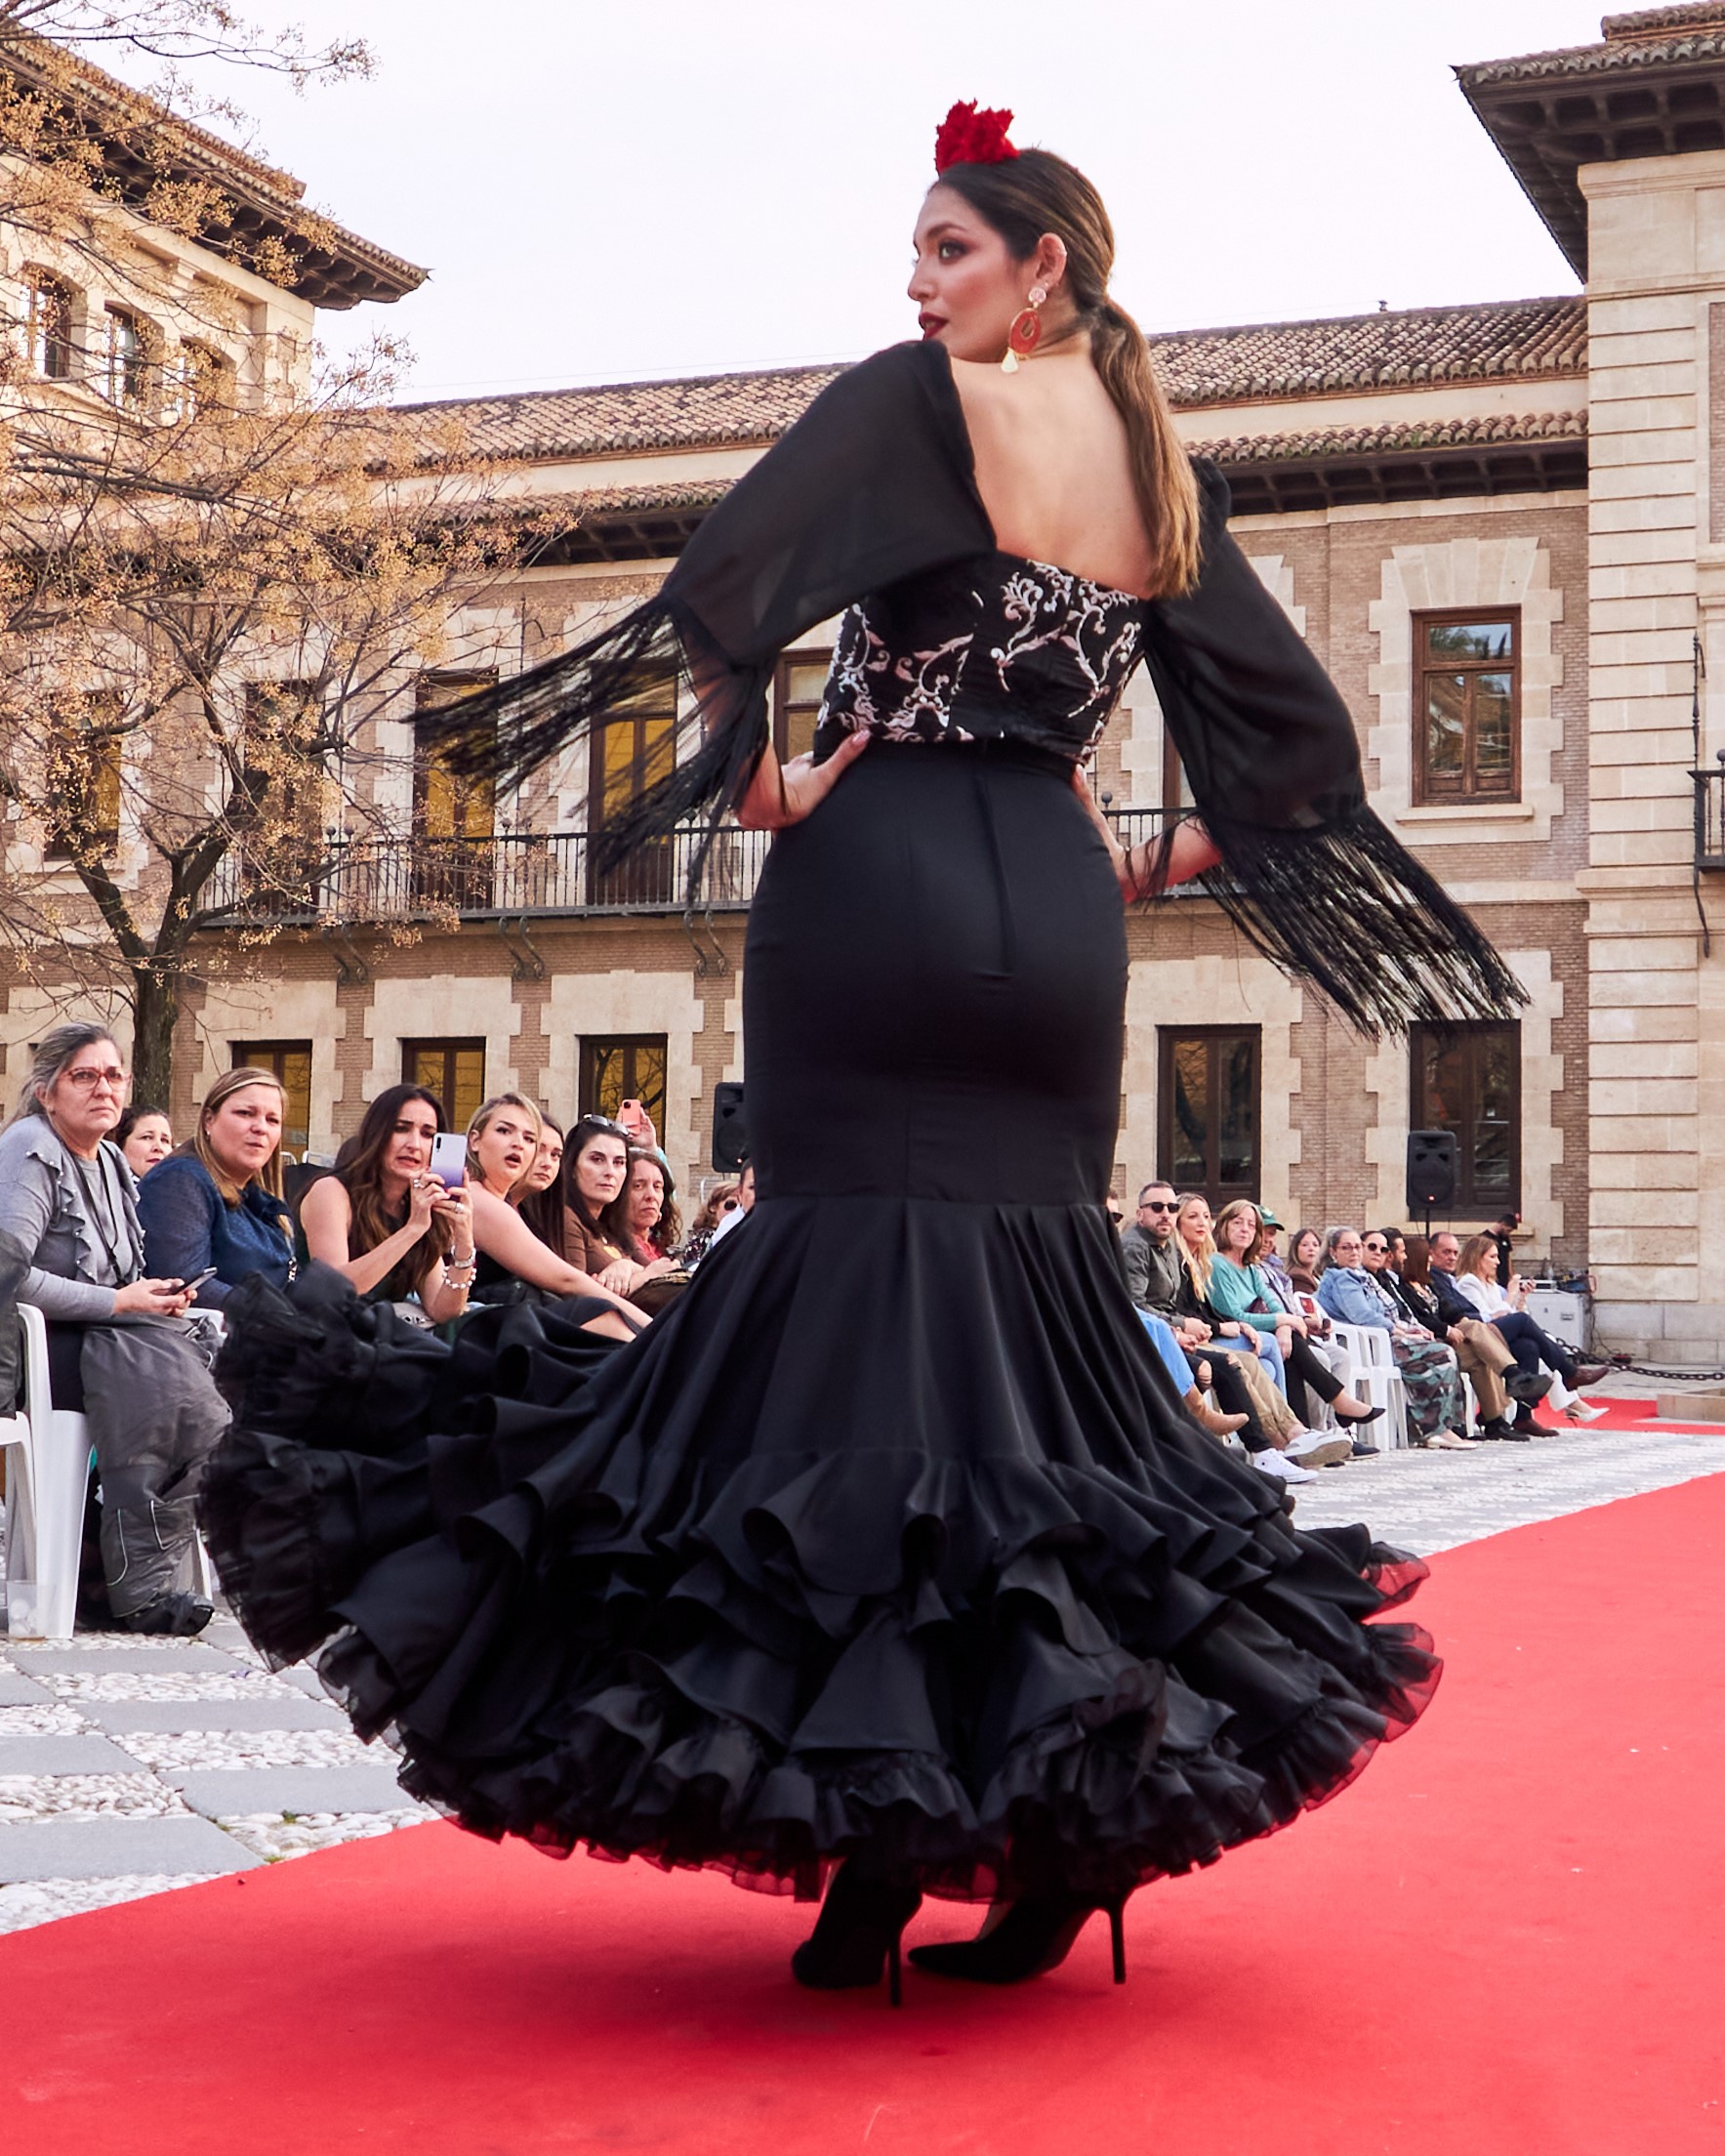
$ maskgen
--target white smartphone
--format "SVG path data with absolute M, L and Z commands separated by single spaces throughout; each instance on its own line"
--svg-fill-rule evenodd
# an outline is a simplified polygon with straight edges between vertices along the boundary
M 437 1178 L 451 1190 L 465 1185 L 468 1152 L 468 1142 L 465 1135 L 457 1133 L 438 1133 L 433 1137 L 431 1161 L 431 1173 Z

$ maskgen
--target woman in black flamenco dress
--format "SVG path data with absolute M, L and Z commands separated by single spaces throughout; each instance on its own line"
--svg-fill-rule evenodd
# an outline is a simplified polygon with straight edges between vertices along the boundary
M 1272 1488 L 1190 1422 L 1128 1300 L 1103 1206 L 1116 1138 L 1127 970 L 1123 902 L 1194 873 L 1262 949 L 1327 991 L 1361 1027 L 1501 1012 L 1520 997 L 1492 949 L 1364 807 L 1349 715 L 1226 532 L 1226 486 L 1178 451 L 1135 329 L 1105 296 L 1112 242 L 1100 201 L 1070 166 L 956 108 L 916 238 L 924 339 L 845 372 L 709 518 L 657 597 L 595 642 L 475 700 L 467 738 L 494 771 L 516 774 L 575 738 L 652 663 L 680 663 L 697 691 L 702 736 L 613 842 L 620 851 L 705 815 L 709 875 L 723 868 L 725 808 L 778 831 L 749 920 L 744 1006 L 758 1203 L 675 1307 L 626 1347 L 584 1331 L 581 1306 L 476 1313 L 452 1351 L 320 1274 L 234 1299 L 223 1374 L 237 1415 L 206 1486 L 203 1514 L 225 1587 L 259 1645 L 280 1660 L 309 1654 L 361 1731 L 398 1746 L 403 1786 L 483 1835 L 727 1871 L 741 1882 L 828 1899 L 795 1972 L 816 1986 L 877 1982 L 923 1892 L 998 1904 L 979 1940 L 914 1951 L 942 1973 L 1005 1982 L 1051 1967 L 1097 1907 L 1117 1911 L 1138 1885 L 1204 1864 L 1331 1796 L 1423 1709 L 1439 1667 L 1417 1626 L 1376 1622 L 1425 1572 L 1359 1528 L 1296 1532 Z M 1149 665 L 1203 819 L 1124 857 L 1074 773 L 1139 661 Z M 778 651 L 843 611 L 813 759 L 780 768 L 766 740 L 765 692 Z

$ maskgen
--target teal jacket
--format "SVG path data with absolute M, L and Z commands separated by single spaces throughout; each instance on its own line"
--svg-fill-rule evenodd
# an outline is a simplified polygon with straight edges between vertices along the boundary
M 1256 1264 L 1245 1268 L 1218 1254 L 1212 1263 L 1208 1300 L 1221 1319 L 1238 1321 L 1261 1332 L 1274 1333 L 1280 1311 L 1262 1269 Z M 1250 1305 L 1261 1301 L 1271 1305 L 1269 1311 L 1253 1311 Z

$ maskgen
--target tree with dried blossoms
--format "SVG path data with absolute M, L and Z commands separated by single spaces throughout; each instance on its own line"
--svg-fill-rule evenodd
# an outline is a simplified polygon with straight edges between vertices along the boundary
M 55 997 L 119 996 L 132 1009 L 139 1098 L 167 1098 L 177 1018 L 207 930 L 309 913 L 334 854 L 370 835 L 400 834 L 397 765 L 378 749 L 378 728 L 443 655 L 447 624 L 509 578 L 535 527 L 517 507 L 497 501 L 496 474 L 468 454 L 456 421 L 381 409 L 390 382 L 377 363 L 356 363 L 315 392 L 256 410 L 211 398 L 148 422 L 33 413 L 0 467 L 0 780 L 9 815 L 0 902 L 13 969 Z M 223 939 L 229 953 L 271 933 L 240 928 Z

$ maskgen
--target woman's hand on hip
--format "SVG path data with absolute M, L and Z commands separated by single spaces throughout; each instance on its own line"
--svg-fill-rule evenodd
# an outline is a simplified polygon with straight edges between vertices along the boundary
M 770 744 L 765 748 L 737 813 L 742 828 L 775 830 L 804 820 L 823 802 L 845 771 L 866 751 L 871 736 L 865 731 L 849 732 L 834 753 L 817 767 L 811 752 L 781 765 Z
M 1072 786 L 1107 849 L 1125 901 L 1131 904 L 1193 878 L 1219 861 L 1219 853 L 1202 824 L 1189 820 L 1178 823 L 1168 837 L 1166 852 L 1161 840 L 1142 842 L 1129 850 L 1123 847 L 1114 828 L 1094 799 L 1082 766 L 1074 765 Z

